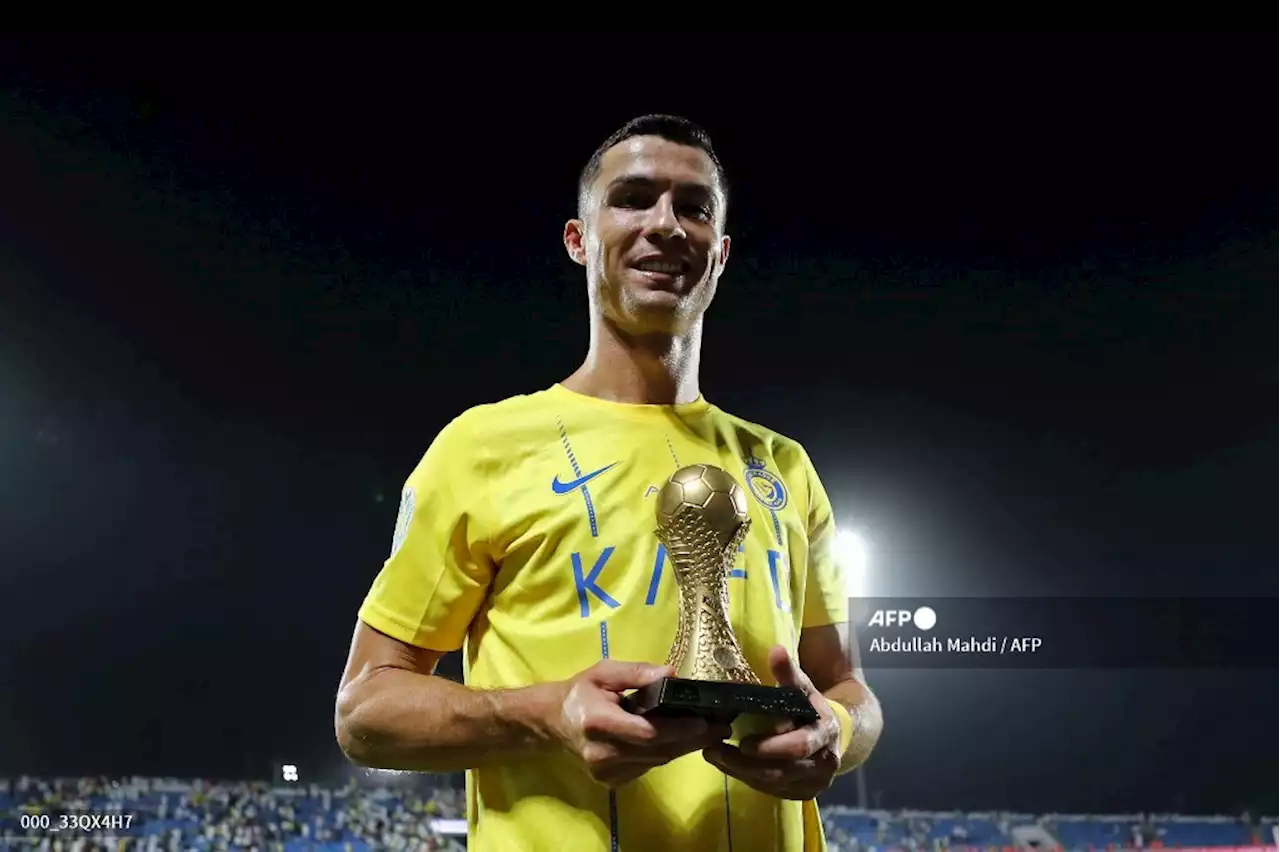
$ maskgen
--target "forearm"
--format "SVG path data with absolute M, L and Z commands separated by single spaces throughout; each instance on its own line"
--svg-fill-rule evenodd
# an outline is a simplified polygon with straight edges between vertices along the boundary
M 335 725 L 339 743 L 350 760 L 359 765 L 377 768 L 430 772 L 459 771 L 554 747 L 556 741 L 552 728 L 559 705 L 552 684 L 505 690 L 475 690 L 441 677 L 393 668 L 385 668 L 365 674 L 348 684 L 338 697 Z
M 868 687 L 859 680 L 851 679 L 840 682 L 823 694 L 828 700 L 841 705 L 848 710 L 852 725 L 852 736 L 841 757 L 841 764 L 837 774 L 842 774 L 857 768 L 868 759 L 875 747 L 883 728 L 882 712 L 878 700 Z

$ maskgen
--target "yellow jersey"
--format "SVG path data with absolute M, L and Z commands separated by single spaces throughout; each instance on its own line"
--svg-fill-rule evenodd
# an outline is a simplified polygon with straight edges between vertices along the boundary
M 795 654 L 801 628 L 847 621 L 847 595 L 832 554 L 834 527 L 830 503 L 810 459 L 798 442 L 726 413 L 704 399 L 677 405 L 621 404 L 583 395 L 559 386 L 469 409 L 442 429 L 406 481 L 391 551 L 358 613 L 363 622 L 404 642 L 443 652 L 464 648 L 464 681 L 474 688 L 512 688 L 572 677 L 604 658 L 664 664 L 674 639 L 679 615 L 675 579 L 654 531 L 656 495 L 676 469 L 699 462 L 729 471 L 747 491 L 752 525 L 728 580 L 731 621 L 751 667 L 770 685 L 767 650 L 780 642 Z M 481 852 L 654 852 L 814 852 L 825 848 L 816 802 L 784 801 L 759 793 L 708 764 L 696 751 L 611 791 L 593 781 L 572 755 L 562 752 L 518 759 L 467 773 L 469 849 Z

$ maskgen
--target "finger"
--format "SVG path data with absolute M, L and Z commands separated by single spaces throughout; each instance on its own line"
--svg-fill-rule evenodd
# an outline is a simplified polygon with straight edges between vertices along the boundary
M 828 788 L 832 779 L 839 767 L 839 760 L 830 754 L 823 754 L 800 762 L 796 776 L 772 789 L 772 794 L 784 799 L 805 800 L 815 798 Z
M 703 742 L 711 732 L 711 728 L 705 719 L 698 717 L 677 717 L 675 718 L 659 718 L 651 720 L 656 732 L 654 742 L 663 743 Z
M 774 786 L 784 783 L 795 769 L 795 764 L 777 760 L 768 760 L 746 756 L 736 747 L 726 744 L 721 744 L 703 750 L 704 759 L 723 772 L 747 783 L 758 783 Z
M 788 717 L 784 717 L 774 721 L 770 729 L 766 732 L 754 735 L 754 739 L 762 739 L 767 736 L 779 735 L 794 731 L 803 726 L 794 719 Z
M 718 743 L 730 739 L 733 735 L 733 725 L 729 722 L 714 720 L 708 721 L 708 727 L 706 738 L 710 744 Z
M 664 677 L 674 676 L 674 669 L 667 666 L 656 666 L 652 664 L 611 660 L 603 660 L 587 671 L 587 678 L 596 685 L 613 692 L 620 692 L 630 689 L 643 687 Z
M 833 756 L 820 756 L 784 762 L 751 758 L 730 749 L 709 749 L 703 754 L 707 761 L 724 773 L 737 779 L 759 791 L 774 796 L 803 799 L 812 798 L 828 786 L 838 766 Z
M 821 732 L 814 724 L 788 732 L 771 736 L 755 736 L 744 738 L 740 744 L 740 751 L 747 756 L 757 758 L 783 760 L 797 760 L 810 757 L 822 748 L 822 739 Z
M 631 713 L 615 705 L 600 700 L 592 711 L 589 721 L 581 727 L 588 740 L 637 744 L 646 744 L 655 742 L 659 736 L 659 730 L 652 721 L 642 716 Z
M 633 781 L 640 777 L 651 768 L 651 766 L 634 763 L 618 763 L 597 778 L 598 781 L 611 789 L 615 789 Z
M 616 707 L 604 707 L 596 714 L 592 724 L 586 732 L 590 738 L 647 747 L 665 744 L 686 745 L 688 750 L 694 750 L 728 738 L 723 724 L 712 725 L 700 717 L 646 717 L 637 715 Z M 644 724 L 636 725 L 637 720 Z
M 684 755 L 718 744 L 728 737 L 729 733 L 721 726 L 694 719 L 669 719 L 656 722 L 657 735 L 652 740 L 641 743 L 615 741 L 614 748 L 620 759 L 658 765 Z
M 811 681 L 791 656 L 785 647 L 781 645 L 775 645 L 769 650 L 768 659 L 770 670 L 779 686 L 798 688 L 807 695 L 811 694 L 814 689 Z
M 616 760 L 624 764 L 644 766 L 648 768 L 665 764 L 687 754 L 700 751 L 711 746 L 705 739 L 643 745 L 619 744 L 615 748 Z

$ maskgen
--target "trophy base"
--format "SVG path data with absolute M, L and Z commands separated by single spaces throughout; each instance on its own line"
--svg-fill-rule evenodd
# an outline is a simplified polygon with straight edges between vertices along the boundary
M 637 690 L 623 699 L 622 708 L 640 715 L 661 717 L 694 716 L 731 722 L 742 716 L 791 719 L 800 726 L 810 724 L 819 718 L 816 710 L 803 692 L 794 688 L 676 678 L 664 678 Z

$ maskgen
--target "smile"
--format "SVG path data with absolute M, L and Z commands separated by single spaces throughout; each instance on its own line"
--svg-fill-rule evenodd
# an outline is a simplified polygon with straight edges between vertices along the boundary
M 632 266 L 639 271 L 669 275 L 680 275 L 686 271 L 687 264 L 677 261 L 653 259 L 639 261 Z

